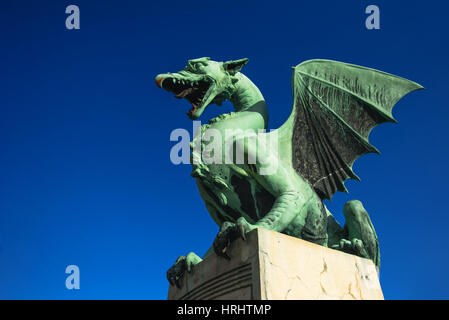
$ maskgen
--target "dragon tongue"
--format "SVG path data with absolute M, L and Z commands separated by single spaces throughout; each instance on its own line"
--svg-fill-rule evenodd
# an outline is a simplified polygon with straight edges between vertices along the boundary
M 175 95 L 176 98 L 181 99 L 185 97 L 187 95 L 192 92 L 193 89 L 191 88 L 187 88 L 189 89 L 186 89 L 180 92 L 179 94 Z
M 192 108 L 189 110 L 189 113 L 193 115 L 196 114 L 197 110 L 198 110 L 198 106 L 193 102 L 190 104 L 192 104 Z

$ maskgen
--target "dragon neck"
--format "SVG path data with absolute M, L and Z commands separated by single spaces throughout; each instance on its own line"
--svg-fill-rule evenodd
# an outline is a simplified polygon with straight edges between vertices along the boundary
M 254 118 L 254 123 L 252 123 L 250 127 L 257 128 L 266 129 L 268 124 L 268 112 L 265 101 L 263 96 L 255 84 L 242 73 L 238 73 L 234 76 L 239 80 L 235 83 L 236 89 L 233 95 L 231 96 L 230 101 L 233 105 L 237 116 L 240 114 Z
M 198 133 L 190 144 L 192 150 L 192 157 L 194 160 L 192 164 L 193 169 L 192 173 L 192 177 L 199 177 L 206 178 L 209 174 L 208 164 L 203 163 L 201 151 L 204 150 L 204 143 L 209 143 L 202 139 L 206 130 L 212 128 L 222 133 L 222 138 L 227 136 L 226 130 L 230 129 L 234 129 L 246 131 L 248 129 L 256 130 L 256 134 L 261 129 L 267 129 L 268 121 L 268 112 L 264 98 L 259 90 L 247 77 L 240 73 L 237 73 L 236 76 L 238 80 L 235 84 L 235 91 L 229 100 L 235 108 L 235 112 L 222 114 L 215 118 L 209 120 L 209 123 L 201 126 Z M 196 148 L 201 145 L 201 148 Z

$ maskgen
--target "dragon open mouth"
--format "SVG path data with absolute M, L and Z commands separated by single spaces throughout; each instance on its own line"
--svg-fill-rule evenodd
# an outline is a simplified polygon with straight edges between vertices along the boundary
M 191 103 L 192 107 L 187 113 L 190 119 L 195 115 L 198 110 L 204 102 L 203 100 L 211 86 L 211 82 L 206 80 L 197 80 L 195 81 L 184 79 L 173 78 L 167 77 L 159 84 L 159 86 L 170 92 L 174 93 L 176 98 L 180 99 L 184 98 Z

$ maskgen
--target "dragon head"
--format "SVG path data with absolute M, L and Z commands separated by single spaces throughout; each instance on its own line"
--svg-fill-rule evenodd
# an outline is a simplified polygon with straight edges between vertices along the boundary
M 229 100 L 236 90 L 235 83 L 239 80 L 235 76 L 249 60 L 247 58 L 225 62 L 219 62 L 211 60 L 207 57 L 189 60 L 187 66 L 182 70 L 176 73 L 168 73 L 160 74 L 155 77 L 155 81 L 157 86 L 175 94 L 175 97 L 180 99 L 184 98 L 190 102 L 192 107 L 187 113 L 188 117 L 193 120 L 199 118 L 207 106 L 211 104 L 221 105 L 224 101 Z

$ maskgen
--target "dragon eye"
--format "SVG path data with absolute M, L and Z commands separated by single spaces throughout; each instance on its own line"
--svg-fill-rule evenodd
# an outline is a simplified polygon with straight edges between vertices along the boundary
M 203 57 L 196 59 L 188 60 L 188 67 L 189 67 L 194 70 L 196 70 L 202 67 L 203 66 L 207 66 L 210 59 L 209 57 Z
M 188 66 L 186 67 L 193 71 L 197 71 L 202 70 L 200 69 L 208 64 L 207 61 L 201 60 L 204 58 L 199 58 L 201 59 L 189 60 L 188 62 Z

